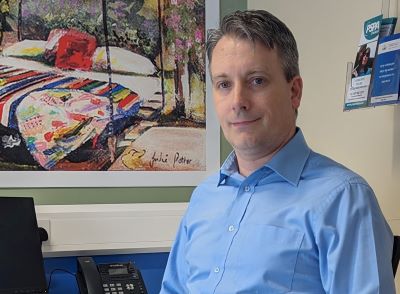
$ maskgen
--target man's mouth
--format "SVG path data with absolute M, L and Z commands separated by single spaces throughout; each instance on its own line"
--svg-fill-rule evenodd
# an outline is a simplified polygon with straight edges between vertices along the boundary
M 257 119 L 244 120 L 240 120 L 230 123 L 235 127 L 241 127 L 248 126 L 255 122 L 259 120 L 261 118 L 255 118 Z

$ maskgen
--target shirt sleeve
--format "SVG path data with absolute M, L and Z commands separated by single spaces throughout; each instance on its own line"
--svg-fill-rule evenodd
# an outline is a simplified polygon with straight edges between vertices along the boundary
M 161 287 L 160 294 L 174 294 L 189 293 L 186 288 L 187 270 L 187 264 L 185 260 L 185 250 L 187 242 L 187 233 L 185 223 L 185 217 L 183 217 L 178 230 L 177 235 L 174 242 L 169 255 Z
M 321 207 L 315 221 L 315 237 L 319 252 L 320 268 L 320 273 L 323 286 L 326 292 L 331 294 L 354 293 L 376 294 L 381 293 L 388 294 L 395 293 L 394 277 L 392 271 L 391 260 L 393 244 L 393 235 L 381 211 L 373 190 L 365 183 L 348 183 L 333 192 Z

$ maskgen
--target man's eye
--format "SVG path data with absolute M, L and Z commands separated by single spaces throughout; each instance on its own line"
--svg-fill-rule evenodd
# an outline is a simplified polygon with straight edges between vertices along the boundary
M 262 78 L 254 78 L 252 81 L 253 84 L 256 85 L 260 85 L 264 83 L 264 79 Z
M 230 83 L 228 82 L 222 81 L 224 82 L 219 82 L 217 86 L 219 88 L 225 89 L 229 87 L 230 85 Z

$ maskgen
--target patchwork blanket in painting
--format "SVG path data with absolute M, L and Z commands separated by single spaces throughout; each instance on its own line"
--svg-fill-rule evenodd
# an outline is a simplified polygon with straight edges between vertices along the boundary
M 109 130 L 110 122 L 124 120 L 132 117 L 139 111 L 140 101 L 138 94 L 116 83 L 111 83 L 84 78 L 70 77 L 53 72 L 42 72 L 0 65 L 0 123 L 4 126 L 19 131 L 31 155 L 44 169 L 51 169 L 60 160 L 89 140 L 96 142 L 99 136 Z

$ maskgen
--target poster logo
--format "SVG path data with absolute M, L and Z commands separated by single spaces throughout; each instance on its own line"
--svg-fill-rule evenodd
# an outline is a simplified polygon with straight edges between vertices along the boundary
M 379 35 L 381 17 L 377 17 L 365 22 L 364 27 L 364 33 L 365 39 L 370 40 L 371 40 L 375 38 Z

